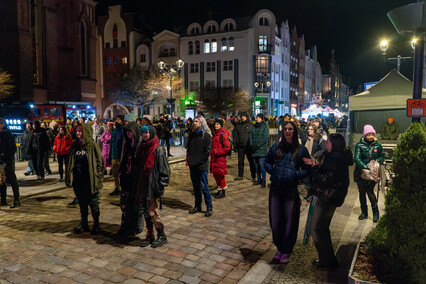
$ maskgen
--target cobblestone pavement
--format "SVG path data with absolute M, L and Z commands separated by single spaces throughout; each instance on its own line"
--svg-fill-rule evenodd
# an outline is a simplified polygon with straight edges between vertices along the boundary
M 173 164 L 171 182 L 163 198 L 163 209 L 161 213 L 169 243 L 159 248 L 142 248 L 137 245 L 145 236 L 144 231 L 133 241 L 126 245 L 117 243 L 113 238 L 114 233 L 118 230 L 121 216 L 118 197 L 112 197 L 107 194 L 113 190 L 112 178 L 107 175 L 101 195 L 101 235 L 93 236 L 88 233 L 80 235 L 73 234 L 72 230 L 79 222 L 79 209 L 66 207 L 74 196 L 73 191 L 57 184 L 53 192 L 57 177 L 54 168 L 50 183 L 37 185 L 39 195 L 26 194 L 23 198 L 22 206 L 16 209 L 0 208 L 0 283 L 238 283 L 254 265 L 266 256 L 269 262 L 275 252 L 271 237 L 268 216 L 268 191 L 252 184 L 248 178 L 237 182 L 233 180 L 237 173 L 237 160 L 234 154 L 228 162 L 228 191 L 225 199 L 215 200 L 213 217 L 207 218 L 201 213 L 193 215 L 187 214 L 194 202 L 189 174 L 182 163 Z M 276 264 L 270 265 L 261 281 L 248 283 L 340 283 L 327 274 L 312 270 L 311 261 L 317 257 L 314 247 L 300 245 L 307 212 L 303 210 L 298 241 L 290 263 L 286 267 Z M 357 213 L 356 194 L 352 194 L 342 208 L 337 210 L 333 219 L 332 236 L 337 245 L 340 255 L 352 255 L 345 247 L 359 240 L 359 235 L 353 233 L 360 225 L 347 217 Z M 216 187 L 213 178 L 209 174 L 209 184 L 212 191 Z M 23 180 L 27 187 L 26 191 L 30 192 L 31 182 Z M 43 187 L 52 191 L 40 195 Z M 362 225 L 361 229 L 367 230 L 368 225 Z M 23 170 L 17 174 L 21 180 Z M 304 200 L 302 210 L 308 206 Z M 246 178 L 249 171 L 246 167 Z
M 54 283 L 179 283 L 236 283 L 271 246 L 270 230 L 268 222 L 267 190 L 252 186 L 252 182 L 247 179 L 237 182 L 232 181 L 237 171 L 235 154 L 229 166 L 227 198 L 214 201 L 214 215 L 208 219 L 202 214 L 189 215 L 188 210 L 193 206 L 194 200 L 189 174 L 182 163 L 172 165 L 172 180 L 163 197 L 163 209 L 161 213 L 169 243 L 157 249 L 138 247 L 139 240 L 135 240 L 127 245 L 120 244 L 112 239 L 113 234 L 118 230 L 121 216 L 117 197 L 112 197 L 107 194 L 113 189 L 112 177 L 107 177 L 101 195 L 101 221 L 102 235 L 92 237 L 88 232 L 81 235 L 72 234 L 72 230 L 79 222 L 79 208 L 68 208 L 67 203 L 73 199 L 73 189 L 64 189 L 23 199 L 22 206 L 17 209 L 0 208 L 0 281 L 15 283 L 35 283 L 39 282 Z M 209 183 L 211 188 L 216 187 L 210 175 Z M 137 236 L 143 239 L 145 232 Z

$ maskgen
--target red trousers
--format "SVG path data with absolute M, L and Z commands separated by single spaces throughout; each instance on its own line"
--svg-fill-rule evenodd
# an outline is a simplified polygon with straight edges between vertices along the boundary
M 226 186 L 225 176 L 223 175 L 221 175 L 213 174 L 214 177 L 218 186 L 222 189 L 224 189 Z

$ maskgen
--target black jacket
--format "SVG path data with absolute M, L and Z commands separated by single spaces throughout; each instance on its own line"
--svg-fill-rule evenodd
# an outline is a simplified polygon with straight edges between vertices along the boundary
M 197 167 L 201 170 L 208 170 L 209 165 L 208 160 L 210 155 L 212 144 L 212 138 L 209 134 L 204 132 L 200 130 L 198 130 L 191 133 L 188 140 L 187 149 L 187 164 L 191 167 Z
M 49 151 L 50 149 L 50 141 L 45 129 L 41 128 L 37 130 L 33 130 L 33 131 L 30 138 L 30 146 L 33 152 L 40 153 L 44 153 Z
M 343 203 L 347 194 L 350 181 L 349 180 L 349 166 L 353 164 L 353 158 L 352 153 L 349 149 L 343 152 L 326 152 L 324 156 L 324 161 L 322 165 L 313 168 L 312 183 L 311 181 L 312 186 L 311 190 L 314 195 L 327 200 L 333 205 L 339 208 Z
M 14 160 L 14 155 L 16 151 L 16 144 L 13 136 L 9 129 L 6 129 L 0 132 L 0 159 L 7 164 L 8 164 Z
M 23 132 L 21 139 L 21 143 L 20 147 L 21 151 L 21 155 L 23 160 L 27 160 L 31 159 L 31 155 L 29 147 L 31 135 L 32 131 L 27 129 Z
M 311 154 L 312 157 L 318 161 L 321 161 L 323 156 L 326 151 L 326 147 L 325 145 L 326 141 L 320 137 L 317 139 L 313 140 L 313 144 Z M 307 139 L 306 139 L 304 143 L 304 145 L 306 145 Z
M 253 127 L 253 123 L 248 119 L 246 121 L 242 122 L 242 121 L 235 126 L 235 131 L 234 144 L 235 148 L 240 147 L 247 147 L 250 133 L 251 132 Z

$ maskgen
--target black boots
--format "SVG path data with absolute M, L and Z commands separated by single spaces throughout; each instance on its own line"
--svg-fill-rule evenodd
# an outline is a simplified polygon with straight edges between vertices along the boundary
M 214 195 L 214 196 L 216 199 L 220 199 L 226 197 L 225 190 L 226 189 L 221 189 L 217 191 Z
M 260 179 L 256 180 L 254 183 L 253 181 L 253 185 L 258 185 L 262 184 L 262 180 Z
M 373 217 L 373 221 L 374 223 L 378 222 L 380 216 L 379 215 L 378 205 L 377 203 L 373 205 L 372 204 Z
M 266 180 L 262 180 L 261 184 L 261 188 L 266 188 Z
M 212 209 L 207 209 L 204 216 L 207 217 L 211 217 L 213 213 Z
M 243 177 L 241 176 L 237 176 L 239 177 L 234 178 L 235 181 L 242 180 L 243 180 Z
M 15 199 L 13 203 L 10 207 L 11 209 L 12 207 L 12 209 L 20 206 L 21 204 L 18 198 L 18 200 Z
M 99 221 L 100 213 L 99 205 L 97 202 L 93 202 L 89 204 L 94 222 L 91 232 L 92 235 L 96 235 L 100 233 L 100 225 Z
M 200 212 L 201 212 L 201 206 L 195 206 L 193 209 L 189 210 L 189 214 L 194 214 Z
M 367 207 L 366 205 L 361 205 L 361 209 L 362 213 L 361 214 L 358 218 L 359 220 L 363 220 L 368 218 L 368 214 Z
M 144 247 L 146 247 L 152 244 L 155 240 L 155 238 L 153 232 L 153 228 L 147 228 L 147 235 L 145 239 L 140 242 L 139 246 Z
M 1 206 L 7 206 L 7 196 L 6 189 L 7 189 L 5 184 L 3 185 L 1 185 L 0 188 L 1 202 Z
M 167 238 L 164 232 L 164 231 L 163 227 L 162 229 L 157 229 L 158 238 L 151 244 L 151 247 L 156 248 L 161 246 L 166 243 L 167 243 Z
M 80 222 L 78 226 L 74 228 L 74 233 L 77 234 L 82 234 L 84 232 L 89 232 L 90 230 L 88 223 L 87 218 L 84 220 L 83 218 Z

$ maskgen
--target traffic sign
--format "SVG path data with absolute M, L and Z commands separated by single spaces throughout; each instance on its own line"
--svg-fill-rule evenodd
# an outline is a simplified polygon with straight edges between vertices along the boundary
M 426 99 L 407 99 L 407 116 L 410 117 L 422 117 L 426 116 Z

